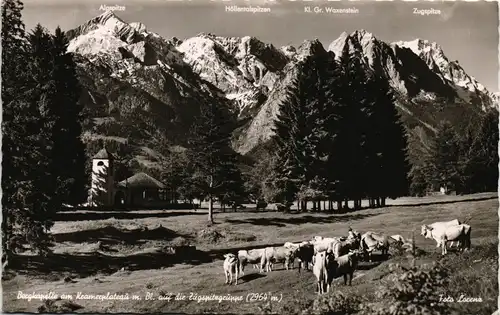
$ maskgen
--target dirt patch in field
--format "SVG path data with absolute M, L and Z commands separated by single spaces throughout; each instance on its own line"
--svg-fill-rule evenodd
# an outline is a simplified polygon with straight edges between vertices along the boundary
M 197 239 L 200 243 L 217 244 L 223 242 L 248 242 L 255 241 L 256 237 L 253 235 L 249 235 L 244 233 L 231 231 L 232 230 L 222 228 L 218 229 L 216 228 L 210 227 L 198 231 L 197 235 Z

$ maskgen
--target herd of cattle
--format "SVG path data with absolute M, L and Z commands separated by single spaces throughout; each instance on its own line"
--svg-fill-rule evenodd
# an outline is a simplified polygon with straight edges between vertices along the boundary
M 252 264 L 255 269 L 259 269 L 259 273 L 272 271 L 274 263 L 282 263 L 287 270 L 293 266 L 295 259 L 299 261 L 298 268 L 299 273 L 302 266 L 308 271 L 311 266 L 317 281 L 318 294 L 329 292 L 333 278 L 343 276 L 345 286 L 348 280 L 350 285 L 359 260 L 363 259 L 372 261 L 372 252 L 379 249 L 383 256 L 387 256 L 391 243 L 409 249 L 414 247 L 413 242 L 409 242 L 400 235 L 387 236 L 383 234 L 374 232 L 367 232 L 362 234 L 349 227 L 348 236 L 326 238 L 319 236 L 315 236 L 310 240 L 299 243 L 286 242 L 283 246 L 238 251 L 237 255 L 232 253 L 225 254 L 223 267 L 226 280 L 225 284 L 231 284 L 234 279 L 237 286 L 239 274 L 244 275 L 245 265 Z M 442 247 L 442 255 L 446 254 L 447 243 L 451 242 L 450 247 L 455 242 L 460 251 L 470 249 L 470 243 L 471 227 L 456 219 L 446 222 L 436 222 L 432 224 L 421 226 L 421 235 L 429 239 L 434 239 L 437 243 L 437 248 Z

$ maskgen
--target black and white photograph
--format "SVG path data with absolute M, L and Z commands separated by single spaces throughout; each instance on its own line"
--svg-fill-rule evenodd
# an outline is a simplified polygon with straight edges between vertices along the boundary
M 496 1 L 155 0 L 2 0 L 1 70 L 2 144 L 2 313 L 267 314 L 345 314 L 368 315 L 442 314 L 499 314 L 498 264 L 499 258 L 499 7 Z

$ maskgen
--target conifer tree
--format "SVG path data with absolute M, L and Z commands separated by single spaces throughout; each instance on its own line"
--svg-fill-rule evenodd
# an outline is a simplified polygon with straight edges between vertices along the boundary
M 447 191 L 456 188 L 459 183 L 459 179 L 460 173 L 458 165 L 459 145 L 457 142 L 456 131 L 450 122 L 442 120 L 438 125 L 436 135 L 431 144 L 431 148 L 429 160 L 426 166 L 425 173 L 429 184 L 431 184 L 433 189 L 438 189 L 443 186 Z
M 370 99 L 370 104 L 368 110 L 368 119 L 365 126 L 366 130 L 366 140 L 365 147 L 366 159 L 365 172 L 366 176 L 365 185 L 365 190 L 371 201 L 376 201 L 377 205 L 384 205 L 387 197 L 395 198 L 406 194 L 408 186 L 407 179 L 409 168 L 406 153 L 407 146 L 406 131 L 401 123 L 399 114 L 396 109 L 395 98 L 387 81 L 371 72 L 368 82 Z
M 347 45 L 341 57 L 342 77 L 343 81 L 344 92 L 341 98 L 343 104 L 339 109 L 338 130 L 335 141 L 334 148 L 334 163 L 338 169 L 336 177 L 337 181 L 337 189 L 339 197 L 343 199 L 347 208 L 347 200 L 354 200 L 356 209 L 360 206 L 360 201 L 364 194 L 364 187 L 359 183 L 364 183 L 366 175 L 364 170 L 366 157 L 365 148 L 365 131 L 368 101 L 367 78 L 363 64 L 359 56 L 349 53 Z
M 293 92 L 291 88 L 287 94 L 285 100 L 279 105 L 279 112 L 275 121 L 273 130 L 274 134 L 272 138 L 276 148 L 275 161 L 272 172 L 273 176 L 272 180 L 272 185 L 277 190 L 274 202 L 279 202 L 285 205 L 286 211 L 295 199 L 298 191 L 298 187 L 304 182 L 304 171 L 306 166 L 305 155 L 305 133 L 306 129 L 305 124 L 305 114 L 301 107 L 300 100 L 297 94 Z M 300 81 L 296 81 L 291 85 L 296 87 L 300 92 Z
M 460 145 L 461 151 L 459 155 L 460 179 L 462 186 L 462 191 L 470 193 L 475 192 L 496 191 L 498 184 L 498 139 L 499 135 L 498 126 L 498 112 L 491 110 L 481 116 L 477 122 L 469 124 L 465 135 L 457 135 L 457 141 Z
M 210 224 L 213 223 L 213 203 L 216 197 L 229 190 L 235 192 L 241 189 L 239 185 L 243 186 L 239 169 L 235 166 L 237 162 L 237 155 L 231 147 L 232 117 L 221 108 L 213 104 L 210 104 L 201 106 L 201 112 L 195 121 L 191 132 L 191 136 L 189 141 L 190 147 L 190 155 L 189 159 L 194 171 L 194 182 L 203 193 L 209 200 L 209 208 L 208 219 Z
M 23 3 L 18 0 L 4 0 L 2 4 L 2 34 L 1 38 L 2 48 L 2 82 L 1 86 L 2 100 L 2 208 L 2 243 L 4 255 L 2 259 L 8 259 L 12 252 L 19 248 L 22 240 L 23 212 L 25 201 L 24 191 L 28 191 L 30 183 L 26 179 L 26 161 L 23 156 L 27 148 L 25 132 L 27 117 L 24 113 L 28 105 L 25 94 L 28 86 L 28 74 L 26 68 L 26 50 L 27 44 L 22 16 Z
M 29 44 L 29 53 L 28 70 L 33 80 L 33 84 L 30 88 L 29 93 L 30 113 L 37 119 L 32 122 L 27 129 L 29 133 L 30 148 L 26 155 L 30 157 L 29 175 L 32 185 L 32 190 L 26 208 L 31 210 L 28 216 L 29 226 L 27 240 L 43 253 L 48 252 L 50 243 L 48 232 L 53 224 L 53 216 L 60 208 L 61 204 L 59 196 L 59 179 L 54 172 L 55 166 L 53 162 L 54 142 L 54 129 L 56 125 L 57 116 L 54 109 L 57 105 L 57 85 L 54 77 L 55 59 L 52 50 L 53 46 L 51 36 L 41 25 L 37 25 L 33 31 L 28 35 Z
M 80 92 L 81 88 L 76 73 L 76 66 L 72 54 L 67 52 L 68 42 L 64 32 L 58 27 L 52 37 L 53 75 L 56 92 L 55 97 L 55 101 L 51 110 L 55 118 L 53 132 L 53 136 L 54 148 L 52 154 L 52 160 L 53 168 L 52 173 L 58 182 L 58 186 L 57 195 L 61 203 L 76 205 L 86 200 L 86 189 L 87 180 L 84 166 L 86 161 L 85 152 L 85 147 L 81 139 L 82 129 L 82 106 L 79 102 Z

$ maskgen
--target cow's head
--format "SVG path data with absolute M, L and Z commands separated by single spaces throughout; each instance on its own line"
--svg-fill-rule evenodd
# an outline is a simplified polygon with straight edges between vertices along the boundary
M 430 234 L 432 230 L 432 227 L 426 225 L 422 225 L 421 228 L 421 235 L 425 237 L 426 238 L 431 238 Z
M 230 253 L 226 254 L 224 254 L 224 258 L 229 261 L 234 260 L 236 257 L 234 254 Z
M 324 238 L 320 236 L 315 236 L 312 238 L 312 242 L 318 242 L 322 240 Z
M 325 266 L 335 266 L 337 262 L 336 263 L 335 257 L 333 253 L 334 252 L 330 252 L 326 251 L 324 252 Z

